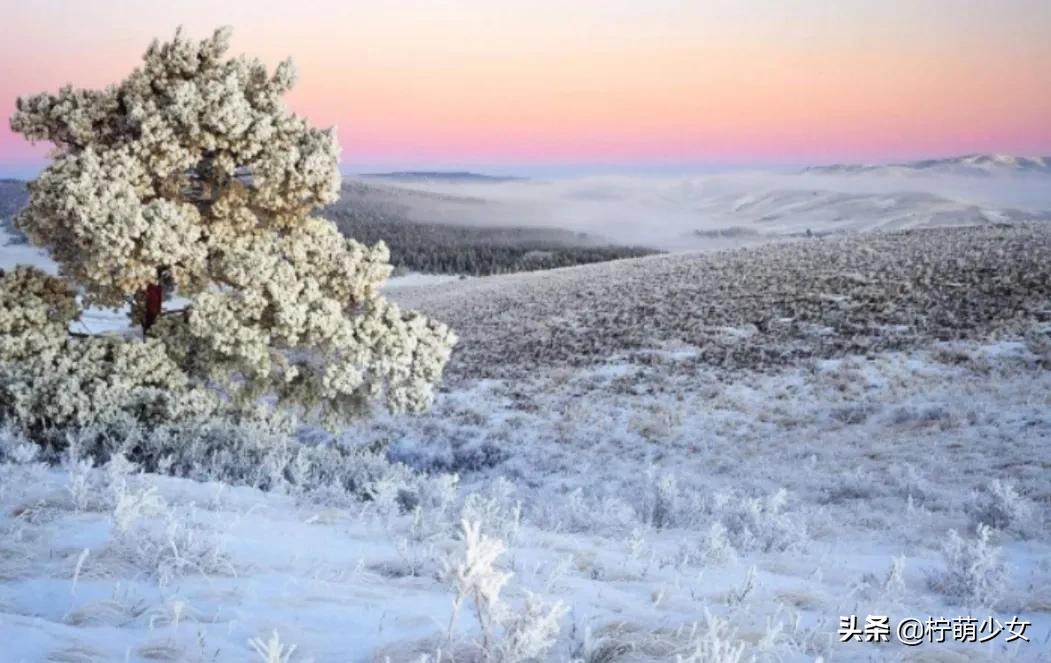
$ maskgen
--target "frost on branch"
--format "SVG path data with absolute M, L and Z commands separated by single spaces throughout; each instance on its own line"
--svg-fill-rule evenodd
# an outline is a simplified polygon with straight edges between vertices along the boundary
M 183 372 L 172 361 L 157 338 L 134 343 L 118 337 L 70 338 L 66 326 L 80 314 L 73 293 L 66 283 L 35 268 L 21 266 L 0 278 L 0 419 L 13 419 L 34 434 L 57 427 L 84 426 L 116 420 L 123 415 L 145 423 L 189 419 L 208 415 L 215 410 L 214 396 L 190 383 Z
M 39 395 L 17 375 L 43 370 L 42 388 L 69 388 L 73 403 L 33 415 L 41 426 L 82 421 L 97 398 L 83 396 L 84 384 L 97 381 L 167 391 L 165 399 L 206 384 L 220 387 L 225 406 L 240 410 L 257 408 L 262 399 L 333 424 L 364 414 L 377 398 L 393 411 L 419 411 L 427 406 L 456 338 L 444 325 L 401 310 L 378 295 L 380 286 L 389 275 L 388 252 L 382 243 L 370 248 L 340 235 L 333 224 L 310 213 L 336 200 L 339 190 L 338 147 L 333 130 L 317 130 L 284 108 L 282 96 L 295 82 L 291 62 L 280 64 L 271 76 L 260 61 L 245 57 L 225 59 L 230 32 L 221 30 L 199 43 L 177 34 L 170 43 L 150 45 L 142 64 L 122 82 L 99 91 L 70 88 L 20 99 L 10 127 L 31 140 L 50 140 L 56 147 L 51 165 L 30 186 L 30 201 L 15 222 L 32 242 L 49 250 L 67 283 L 23 271 L 4 288 L 37 288 L 35 296 L 63 302 L 45 316 L 37 299 L 24 300 L 13 289 L 6 297 L 0 349 L 5 388 L 18 393 L 10 409 L 24 423 Z M 130 304 L 134 321 L 142 327 L 146 340 L 67 338 L 66 325 L 77 316 L 73 287 L 87 304 L 114 307 Z M 159 294 L 167 286 L 190 302 L 183 310 L 163 312 Z M 118 388 L 104 398 L 109 408 L 126 408 Z M 52 384 L 49 372 L 56 371 L 77 384 Z

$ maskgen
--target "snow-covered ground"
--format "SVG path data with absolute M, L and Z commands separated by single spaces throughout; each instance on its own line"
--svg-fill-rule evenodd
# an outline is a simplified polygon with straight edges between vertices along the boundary
M 669 256 L 534 274 L 415 285 L 390 290 L 395 299 L 439 313 L 463 329 L 464 340 L 433 410 L 420 417 L 379 417 L 344 432 L 372 473 L 363 502 L 331 486 L 292 486 L 276 463 L 270 491 L 144 474 L 119 461 L 103 468 L 44 466 L 12 435 L 0 443 L 0 635 L 4 661 L 278 661 L 254 650 L 295 648 L 289 661 L 477 661 L 484 647 L 499 661 L 530 653 L 545 661 L 928 661 L 1045 661 L 1051 656 L 1051 334 L 1047 320 L 1047 230 L 1021 228 L 789 245 L 730 254 Z M 1003 633 L 986 643 L 899 643 L 893 629 L 901 619 L 967 618 L 1027 621 L 1026 643 Z M 891 642 L 839 642 L 840 617 L 889 616 Z M 457 588 L 488 580 L 492 638 L 485 644 L 470 595 L 453 620 Z M 812 308 L 784 295 L 805 288 L 826 306 Z M 472 538 L 474 523 L 507 551 Z
M 387 280 L 382 289 L 388 293 L 396 292 L 405 288 L 416 288 L 456 282 L 466 280 L 471 277 L 452 274 L 430 274 L 415 272 L 410 272 L 405 274 L 393 277 Z
M 544 660 L 737 660 L 706 657 L 715 640 L 765 660 L 931 660 L 951 649 L 965 660 L 1045 660 L 1051 649 L 1051 546 L 1048 511 L 1051 423 L 1051 373 L 1022 342 L 989 344 L 954 344 L 923 352 L 846 358 L 767 374 L 744 373 L 732 381 L 705 371 L 681 376 L 663 367 L 689 359 L 686 352 L 663 352 L 651 367 L 620 363 L 522 381 L 486 381 L 446 394 L 423 419 L 383 419 L 351 433 L 361 444 L 389 439 L 391 456 L 431 472 L 429 498 L 417 511 L 402 513 L 393 497 L 404 485 L 377 485 L 372 502 L 352 503 L 318 494 L 292 495 L 103 469 L 8 463 L 0 466 L 0 630 L 7 661 L 254 660 L 248 641 L 278 633 L 281 642 L 298 646 L 292 661 L 413 661 L 445 649 L 454 591 L 443 578 L 443 563 L 459 555 L 458 524 L 465 517 L 508 545 L 497 566 L 514 574 L 500 598 L 517 610 L 529 591 L 567 606 L 557 641 Z M 975 616 L 1030 620 L 1030 643 L 950 644 L 838 643 L 839 616 L 871 614 L 902 618 Z M 467 606 L 452 634 L 460 647 L 480 636 Z M 976 544 L 979 521 L 996 521 L 987 552 Z M 961 535 L 964 552 L 948 557 L 952 529 Z M 442 472 L 457 472 L 458 484 L 435 479 Z

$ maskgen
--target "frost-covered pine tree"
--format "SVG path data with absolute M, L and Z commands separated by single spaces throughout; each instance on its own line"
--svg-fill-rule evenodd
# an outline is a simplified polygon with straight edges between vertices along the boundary
M 377 398 L 393 411 L 417 411 L 427 406 L 456 338 L 444 325 L 401 310 L 378 294 L 391 270 L 385 245 L 366 246 L 341 236 L 334 225 L 311 212 L 337 199 L 340 185 L 337 144 L 333 130 L 318 130 L 286 109 L 281 99 L 296 79 L 292 63 L 286 60 L 271 75 L 260 61 L 249 57 L 226 58 L 230 32 L 225 29 L 198 43 L 177 33 L 172 42 L 151 44 L 141 65 L 123 81 L 100 90 L 63 89 L 19 100 L 10 127 L 30 139 L 54 143 L 53 161 L 30 186 L 31 198 L 15 223 L 34 243 L 48 250 L 61 269 L 60 279 L 29 268 L 18 268 L 0 279 L 0 411 L 31 429 L 96 422 L 129 409 L 138 418 L 171 419 L 223 409 L 252 410 L 264 403 L 334 423 L 362 415 Z M 79 315 L 78 295 L 84 304 L 116 308 L 127 304 L 143 337 L 95 337 L 69 334 L 68 323 Z M 165 311 L 163 294 L 173 291 L 189 304 Z

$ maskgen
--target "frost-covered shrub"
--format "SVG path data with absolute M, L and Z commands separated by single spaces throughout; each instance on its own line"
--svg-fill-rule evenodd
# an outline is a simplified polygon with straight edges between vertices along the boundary
M 5 415 L 28 430 L 88 425 L 123 411 L 150 421 L 175 421 L 206 406 L 205 385 L 231 410 L 255 412 L 264 396 L 271 405 L 332 424 L 365 414 L 378 398 L 392 411 L 419 411 L 429 404 L 455 338 L 445 326 L 399 308 L 378 294 L 391 269 L 384 244 L 368 247 L 343 237 L 332 222 L 311 216 L 311 211 L 334 202 L 339 192 L 338 149 L 333 130 L 318 130 L 285 109 L 282 98 L 295 82 L 294 67 L 285 61 L 271 75 L 260 61 L 245 57 L 226 59 L 230 31 L 220 30 L 204 41 L 186 40 L 179 32 L 171 42 L 149 46 L 142 64 L 123 81 L 102 90 L 72 89 L 20 99 L 10 127 L 31 140 L 48 140 L 56 145 L 53 161 L 30 186 L 30 202 L 14 221 L 33 243 L 48 250 L 61 268 L 63 281 L 23 267 L 0 283 L 0 382 Z M 142 327 L 144 338 L 70 338 L 66 328 L 77 316 L 74 287 L 88 304 L 116 308 L 131 302 L 131 318 Z M 163 311 L 166 289 L 189 301 L 180 311 Z
M 936 427 L 943 429 L 951 427 L 952 423 L 952 414 L 940 405 L 929 405 L 919 406 L 910 404 L 896 407 L 891 412 L 888 418 L 891 425 L 896 426 L 920 429 L 930 427 Z
M 525 603 L 521 611 L 507 618 L 503 624 L 503 636 L 496 644 L 492 660 L 504 663 L 521 663 L 527 661 L 541 661 L 557 640 L 560 630 L 560 621 L 568 609 L 560 603 L 548 604 L 533 594 L 527 592 Z
M 897 602 L 903 598 L 906 587 L 904 578 L 906 560 L 905 555 L 892 558 L 891 566 L 886 575 L 881 578 L 874 573 L 866 573 L 858 584 L 856 589 L 861 596 L 867 599 Z
M 390 457 L 411 466 L 422 472 L 456 473 L 464 475 L 495 467 L 509 459 L 510 438 L 505 436 L 505 429 L 496 430 L 472 423 L 465 426 L 459 421 L 464 417 L 462 412 L 446 405 L 426 419 L 421 428 L 419 436 L 390 438 Z M 398 429 L 383 427 L 383 432 L 388 435 L 394 434 Z M 427 440 L 423 444 L 418 440 Z
M 1038 366 L 1047 369 L 1051 369 L 1051 328 L 1032 328 L 1025 336 L 1026 349 L 1030 352 Z
M 448 640 L 452 642 L 459 614 L 464 604 L 470 601 L 474 606 L 482 637 L 480 645 L 480 660 L 495 663 L 520 663 L 544 660 L 544 656 L 556 642 L 560 629 L 560 620 L 567 610 L 560 603 L 548 604 L 527 591 L 525 606 L 517 613 L 502 601 L 501 591 L 514 574 L 499 569 L 495 562 L 507 550 L 503 542 L 481 533 L 481 523 L 464 520 L 461 525 L 462 548 L 447 559 L 445 565 L 445 576 L 455 592 L 452 614 L 448 629 Z
M 277 630 L 273 630 L 269 638 L 265 641 L 260 638 L 252 638 L 248 643 L 253 652 L 258 656 L 258 660 L 262 663 L 290 663 L 291 659 L 297 648 L 297 645 L 288 645 L 282 643 Z
M 707 506 L 707 496 L 696 488 L 688 485 L 681 486 L 678 477 L 666 468 L 650 465 L 644 475 L 645 481 L 635 493 L 634 504 L 638 519 L 657 529 L 673 527 L 685 527 L 697 524 Z
M 806 541 L 806 526 L 799 517 L 786 511 L 788 493 L 783 488 L 767 496 L 751 497 L 720 493 L 713 495 L 711 513 L 725 528 L 725 534 L 734 548 L 739 551 L 759 550 L 764 552 L 781 551 L 797 546 Z
M 500 591 L 513 574 L 494 567 L 495 562 L 507 549 L 501 540 L 492 538 L 481 533 L 481 523 L 464 520 L 461 531 L 463 544 L 462 553 L 447 560 L 445 574 L 455 593 L 449 627 L 449 638 L 452 639 L 459 613 L 463 605 L 469 601 L 473 603 L 483 638 L 482 649 L 488 651 L 491 646 L 494 630 L 501 616 Z
M 135 494 L 126 494 L 124 499 L 119 499 L 113 513 L 114 541 L 106 553 L 112 558 L 130 564 L 154 577 L 161 586 L 166 586 L 179 577 L 187 575 L 235 575 L 235 570 L 217 533 L 199 520 L 193 508 L 177 508 L 166 504 L 163 499 L 148 491 Z
M 830 413 L 832 419 L 840 423 L 847 425 L 858 425 L 867 421 L 877 409 L 871 404 L 850 404 L 834 407 Z
M 80 446 L 74 441 L 64 454 L 69 476 L 67 487 L 72 507 L 78 511 L 91 510 L 111 512 L 112 540 L 103 554 L 107 560 L 120 564 L 129 564 L 157 579 L 164 586 L 177 577 L 189 574 L 230 574 L 233 570 L 216 532 L 198 519 L 192 505 L 188 508 L 171 507 L 158 493 L 156 488 L 145 485 L 131 476 L 137 469 L 134 464 L 116 454 L 103 467 L 97 467 L 90 456 L 80 456 Z
M 679 491 L 675 475 L 666 474 L 655 478 L 653 499 L 650 517 L 651 524 L 656 528 L 663 528 L 672 525 L 674 521 Z
M 41 451 L 39 446 L 26 441 L 23 437 L 9 429 L 0 429 L 0 463 L 12 463 L 18 465 L 26 465 L 32 463 L 38 459 Z
M 720 522 L 714 522 L 702 536 L 699 551 L 703 560 L 712 563 L 730 562 L 736 560 L 737 552 L 729 537 L 727 528 Z
M 686 653 L 676 654 L 676 663 L 739 663 L 744 660 L 745 643 L 735 637 L 735 633 L 730 621 L 718 618 L 706 610 L 706 621 L 704 630 L 697 632 L 692 641 L 690 650 Z
M 571 491 L 554 499 L 532 503 L 529 514 L 531 523 L 562 532 L 626 533 L 641 523 L 640 510 L 636 505 L 618 497 L 606 495 L 598 495 L 591 491 L 585 492 L 584 487 L 577 487 Z
M 374 499 L 375 487 L 383 481 L 393 486 L 394 505 L 398 511 L 409 511 L 421 501 L 431 500 L 447 479 L 444 475 L 418 475 L 406 466 L 388 461 L 381 451 L 346 446 L 333 440 L 317 444 L 302 444 L 283 430 L 275 430 L 254 422 L 235 423 L 219 419 L 185 424 L 167 424 L 148 429 L 134 422 L 119 426 L 90 427 L 67 436 L 77 453 L 101 465 L 122 457 L 143 471 L 187 478 L 291 493 L 309 500 L 348 502 Z
M 682 416 L 678 411 L 660 406 L 653 406 L 648 409 L 633 415 L 629 422 L 629 429 L 647 441 L 655 443 L 666 441 L 676 436 L 682 424 Z
M 163 513 L 165 506 L 163 499 L 159 495 L 155 487 L 139 489 L 140 490 L 131 489 L 124 483 L 117 488 L 115 496 L 115 504 L 112 514 L 113 525 L 118 536 L 127 536 L 135 524 L 145 517 L 152 517 Z
M 975 604 L 994 607 L 1005 587 L 1006 569 L 1001 557 L 1001 549 L 991 542 L 992 528 L 983 524 L 977 526 L 974 539 L 965 539 L 954 530 L 949 531 L 948 538 L 943 547 L 945 566 L 944 572 L 931 578 L 931 585 L 946 596 L 963 604 Z
M 73 508 L 77 511 L 85 511 L 93 506 L 98 492 L 94 483 L 96 475 L 93 471 L 94 465 L 90 459 L 81 459 L 71 452 L 68 464 L 69 482 L 67 488 Z
M 753 594 L 756 588 L 758 572 L 757 567 L 753 565 L 749 569 L 741 585 L 730 589 L 723 597 L 725 604 L 733 609 L 744 605 Z
M 521 526 L 522 504 L 515 496 L 516 488 L 514 484 L 502 477 L 498 477 L 487 489 L 484 493 L 470 493 L 465 497 L 462 512 L 462 521 L 485 522 L 490 530 L 495 532 L 501 539 L 513 543 Z
M 970 501 L 967 505 L 967 510 L 975 524 L 984 524 L 997 529 L 1023 535 L 1030 524 L 1029 519 L 1035 514 L 1032 502 L 1019 493 L 1012 482 L 995 479 L 991 482 L 973 493 Z
M 744 654 L 749 641 L 738 636 L 731 621 L 714 615 L 706 608 L 704 622 L 684 625 L 674 628 L 649 628 L 623 621 L 619 621 L 592 632 L 590 628 L 585 631 L 585 639 L 574 653 L 573 663 L 611 663 L 623 661 L 671 661 L 682 663 L 739 663 L 746 660 L 757 660 L 754 656 L 746 658 Z M 760 640 L 756 648 L 776 636 L 778 628 L 768 623 L 767 631 Z

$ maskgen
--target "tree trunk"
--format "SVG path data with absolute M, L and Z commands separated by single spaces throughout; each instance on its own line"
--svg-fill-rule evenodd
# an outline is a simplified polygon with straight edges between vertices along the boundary
M 144 306 L 142 318 L 143 335 L 146 336 L 149 330 L 160 316 L 162 309 L 163 294 L 161 285 L 158 283 L 147 285 L 144 294 Z

